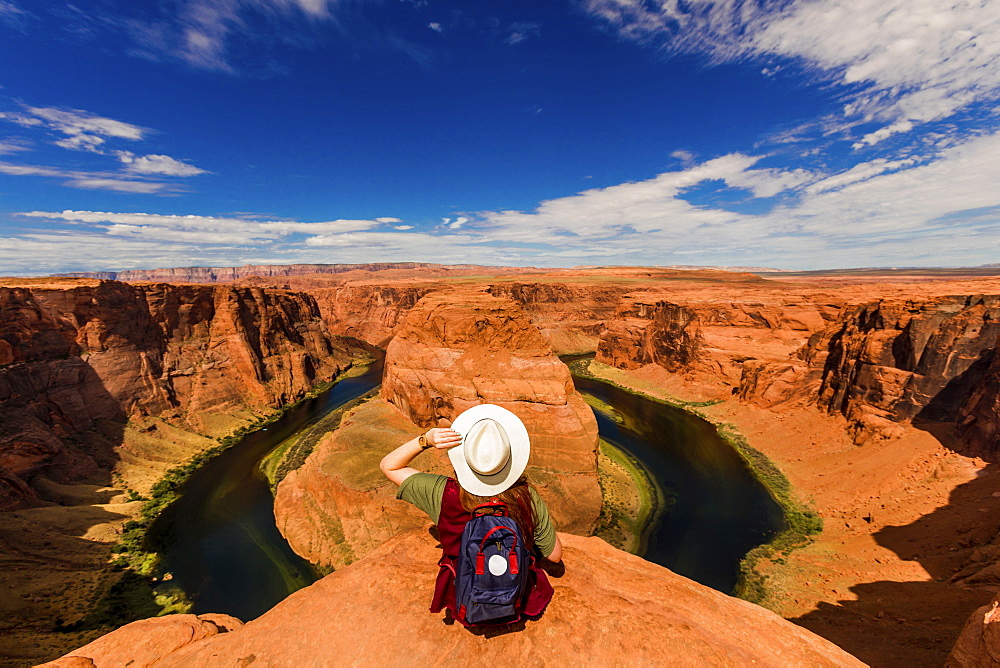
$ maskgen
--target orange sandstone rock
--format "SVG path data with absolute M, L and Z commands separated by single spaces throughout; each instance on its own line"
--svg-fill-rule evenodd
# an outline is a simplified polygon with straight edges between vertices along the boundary
M 199 615 L 187 614 L 179 614 L 141 620 L 126 625 L 54 661 L 43 664 L 38 668 L 100 668 L 116 666 L 150 666 L 179 649 L 199 640 L 237 630 L 244 625 L 241 621 L 228 615 L 214 614 Z
M 524 421 L 532 441 L 531 464 L 573 474 L 584 474 L 596 478 L 597 424 L 592 412 L 574 390 L 570 373 L 517 304 L 482 293 L 449 293 L 428 294 L 408 315 L 406 323 L 387 349 L 382 396 L 420 427 L 437 426 L 440 420 L 449 421 L 468 408 L 481 403 L 495 403 L 512 411 Z
M 230 633 L 197 639 L 146 663 L 155 666 L 243 666 L 248 665 L 299 666 L 361 664 L 398 666 L 481 663 L 485 657 L 502 657 L 506 665 L 571 665 L 810 666 L 863 666 L 840 648 L 764 609 L 704 587 L 653 564 L 613 548 L 597 538 L 560 535 L 565 547 L 565 573 L 551 579 L 556 593 L 547 611 L 538 619 L 503 628 L 470 631 L 427 611 L 438 553 L 433 540 L 422 530 L 397 535 L 365 559 L 297 592 L 259 618 Z M 94 662 L 97 667 L 127 664 L 133 657 L 126 644 L 110 640 L 129 626 L 97 641 L 120 647 L 112 662 L 104 655 Z M 159 637 L 155 625 L 170 624 L 169 617 L 148 621 L 149 638 Z M 89 658 L 85 648 L 69 654 Z

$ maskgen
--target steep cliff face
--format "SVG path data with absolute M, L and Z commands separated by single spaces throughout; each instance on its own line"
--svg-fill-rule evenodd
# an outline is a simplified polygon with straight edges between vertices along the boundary
M 591 352 L 597 349 L 599 339 L 606 322 L 614 317 L 619 300 L 634 288 L 610 285 L 576 285 L 564 283 L 516 282 L 505 282 L 492 284 L 487 291 L 494 296 L 510 299 L 519 304 L 558 355 Z
M 838 314 L 842 300 L 825 295 L 800 295 L 758 291 L 738 300 L 722 295 L 691 296 L 690 291 L 661 291 L 634 292 L 622 298 L 614 317 L 608 322 L 598 347 L 597 360 L 624 369 L 635 369 L 648 364 L 656 364 L 670 371 L 701 375 L 720 385 L 738 386 L 746 364 L 785 359 L 805 343 L 811 333 L 822 328 Z
M 339 335 L 356 338 L 380 347 L 385 347 L 402 324 L 406 315 L 423 296 L 435 289 L 425 285 L 378 285 L 366 283 L 352 283 L 340 287 L 311 289 L 308 293 L 316 299 L 323 318 L 330 332 Z
M 982 381 L 973 386 L 966 401 L 960 410 L 958 420 L 959 433 L 970 454 L 978 455 L 991 461 L 996 461 L 996 456 L 1000 454 L 1000 352 L 1000 339 L 992 351 L 992 361 Z
M 0 293 L 0 339 L 7 364 L 0 368 L 0 416 L 5 430 L 0 436 L 0 467 L 23 480 L 42 472 L 65 481 L 80 480 L 101 471 L 107 474 L 120 458 L 126 420 L 161 415 L 194 431 L 216 435 L 222 426 L 212 417 L 222 412 L 273 408 L 299 397 L 317 381 L 330 378 L 350 362 L 345 347 L 326 333 L 315 302 L 305 295 L 263 289 L 203 286 L 135 285 L 106 281 L 97 283 L 87 281 L 4 288 Z M 8 493 L 7 506 L 17 505 L 17 500 Z
M 822 381 L 818 400 L 820 405 L 847 418 L 859 442 L 872 437 L 895 435 L 898 425 L 917 417 L 939 421 L 953 421 L 972 390 L 984 380 L 1000 333 L 1000 296 L 974 295 L 936 298 L 927 300 L 882 300 L 857 307 L 845 313 L 841 321 L 815 338 L 801 356 L 813 368 L 822 368 Z
M 365 559 L 294 594 L 245 627 L 220 616 L 187 615 L 134 622 L 45 666 L 55 667 L 140 665 L 171 666 L 316 665 L 331 663 L 352 663 L 397 666 L 480 663 L 484 657 L 501 657 L 509 665 L 657 665 L 792 666 L 862 666 L 860 662 L 831 643 L 759 607 L 722 594 L 610 546 L 599 539 L 560 535 L 565 547 L 566 571 L 550 579 L 556 594 L 542 617 L 503 629 L 474 633 L 427 612 L 439 552 L 433 539 L 420 529 L 393 538 Z
M 655 301 L 631 295 L 617 309 L 614 318 L 608 325 L 601 337 L 596 358 L 599 362 L 626 369 L 633 369 L 649 364 L 657 364 L 669 370 L 674 371 L 689 365 L 696 359 L 703 344 L 697 313 L 691 309 L 665 300 Z

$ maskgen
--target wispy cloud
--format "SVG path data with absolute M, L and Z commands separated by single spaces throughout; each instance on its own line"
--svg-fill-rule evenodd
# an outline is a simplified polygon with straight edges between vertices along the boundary
M 26 151 L 30 151 L 30 146 L 28 142 L 15 138 L 0 139 L 0 154 L 8 154 Z
M 0 0 L 0 24 L 19 31 L 25 31 L 30 14 L 10 0 Z
M 64 178 L 63 184 L 75 188 L 109 190 L 128 193 L 155 194 L 180 191 L 176 186 L 159 180 L 165 177 L 190 177 L 208 172 L 183 161 L 161 154 L 137 155 L 130 151 L 110 148 L 107 143 L 117 141 L 135 143 L 145 139 L 154 132 L 147 128 L 76 109 L 22 105 L 22 111 L 0 112 L 0 119 L 20 126 L 45 138 L 55 145 L 65 149 L 115 157 L 123 167 L 122 172 L 98 171 L 85 171 L 27 164 L 0 163 L 0 172 L 10 175 Z M 0 155 L 27 150 L 28 142 L 22 139 L 11 139 L 0 142 Z
M 116 154 L 128 171 L 138 174 L 151 175 L 160 175 L 184 177 L 206 173 L 206 171 L 189 164 L 177 160 L 166 155 L 155 155 L 136 156 L 130 152 L 117 150 Z
M 178 191 L 177 187 L 171 184 L 149 180 L 133 179 L 110 172 L 91 172 L 75 170 L 67 170 L 51 167 L 27 164 L 18 164 L 0 161 L 0 173 L 12 176 L 24 176 L 47 177 L 62 179 L 65 186 L 76 188 L 94 190 L 107 190 L 126 193 L 147 194 L 163 194 Z
M 879 123 L 856 142 L 854 148 L 864 148 L 928 122 L 944 119 L 975 103 L 994 104 L 1000 95 L 1000 3 L 954 0 L 857 0 L 847 3 L 837 0 L 795 0 L 773 3 L 720 0 L 693 3 L 675 0 L 584 0 L 585 9 L 623 37 L 658 46 L 667 52 L 704 53 L 711 62 L 782 58 L 797 61 L 822 78 L 842 85 L 849 98 L 843 117 L 854 124 Z
M 149 130 L 135 125 L 103 117 L 80 110 L 25 106 L 23 113 L 13 112 L 0 112 L 0 118 L 28 128 L 43 127 L 62 136 L 55 144 L 67 149 L 100 152 L 107 139 L 114 138 L 134 141 L 143 139 Z

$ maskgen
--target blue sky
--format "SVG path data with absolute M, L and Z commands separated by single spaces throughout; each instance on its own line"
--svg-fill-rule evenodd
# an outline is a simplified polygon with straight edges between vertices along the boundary
M 39 0 L 0 0 L 0 275 L 35 275 L 66 271 L 257 263 L 411 261 L 548 266 L 623 264 L 758 266 L 797 269 L 873 266 L 956 266 L 1000 262 L 1000 3 L 983 0 L 783 0 L 772 2 L 685 0 L 458 1 L 395 0 L 98 0 L 77 4 Z

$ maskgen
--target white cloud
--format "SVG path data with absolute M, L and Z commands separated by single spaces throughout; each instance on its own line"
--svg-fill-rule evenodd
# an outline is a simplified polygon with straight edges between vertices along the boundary
M 96 190 L 109 190 L 121 192 L 141 194 L 156 194 L 162 192 L 168 187 L 164 184 L 155 182 L 139 181 L 131 181 L 123 179 L 107 178 L 81 177 L 71 179 L 64 184 L 76 188 Z
M 108 190 L 122 192 L 149 194 L 156 194 L 177 191 L 171 184 L 144 179 L 130 179 L 118 174 L 106 172 L 91 172 L 72 170 L 66 170 L 43 166 L 19 164 L 0 161 L 0 173 L 15 176 L 35 176 L 61 178 L 66 180 L 62 183 L 69 187 L 94 190 Z
M 441 24 L 437 22 L 432 22 L 428 24 L 428 28 L 440 34 L 443 33 L 443 28 Z
M 116 151 L 115 153 L 128 171 L 139 174 L 152 175 L 160 175 L 184 177 L 207 173 L 206 171 L 166 155 L 147 155 L 137 157 L 129 151 Z
M 69 149 L 99 152 L 108 137 L 135 141 L 143 139 L 148 130 L 135 125 L 103 117 L 80 110 L 25 106 L 27 115 L 13 115 L 6 118 L 24 125 L 41 125 L 66 136 L 55 144 Z
M 628 39 L 657 44 L 669 51 L 705 53 L 715 62 L 776 57 L 794 58 L 837 82 L 861 87 L 850 89 L 845 115 L 853 122 L 882 122 L 884 127 L 866 134 L 856 147 L 870 146 L 892 135 L 908 131 L 922 123 L 945 118 L 975 102 L 995 103 L 1000 91 L 1000 3 L 969 0 L 805 0 L 763 4 L 733 0 L 686 2 L 679 0 L 584 0 L 585 9 Z
M 138 19 L 123 20 L 116 17 L 106 17 L 106 22 L 117 23 L 126 29 L 138 46 L 137 53 L 157 60 L 164 58 L 177 59 L 197 68 L 234 73 L 235 50 L 250 48 L 256 54 L 259 50 L 251 48 L 261 41 L 274 39 L 276 35 L 288 44 L 305 40 L 308 32 L 300 21 L 305 18 L 305 25 L 333 20 L 332 8 L 340 3 L 336 0 L 179 0 L 170 15 Z M 260 28 L 261 18 L 267 23 L 267 29 Z
M 29 145 L 25 141 L 12 138 L 0 140 L 0 154 L 8 154 L 30 150 Z
M 845 172 L 818 181 L 806 187 L 806 193 L 814 194 L 843 187 L 850 184 L 862 181 L 882 173 L 912 166 L 916 163 L 916 158 L 907 158 L 907 159 L 892 161 L 884 159 L 877 159 L 869 162 L 857 164 Z

